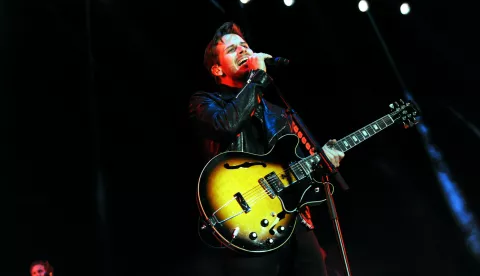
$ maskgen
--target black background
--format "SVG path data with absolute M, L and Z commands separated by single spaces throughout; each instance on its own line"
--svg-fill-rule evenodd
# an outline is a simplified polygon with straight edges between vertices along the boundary
M 439 148 L 473 215 L 478 215 L 479 208 L 476 194 L 478 145 L 479 137 L 469 125 L 478 126 L 480 120 L 476 101 L 479 69 L 476 9 L 472 1 L 411 1 L 412 13 L 405 17 L 399 13 L 399 1 L 372 1 L 369 15 L 359 12 L 356 1 L 299 1 L 289 8 L 280 1 L 255 0 L 242 7 L 238 1 L 218 1 L 225 14 L 210 1 L 174 2 L 105 0 L 101 1 L 10 1 L 1 7 L 2 35 L 2 156 L 5 160 L 2 176 L 5 192 L 4 222 L 5 244 L 11 245 L 13 260 L 3 267 L 11 274 L 27 276 L 29 263 L 36 259 L 49 259 L 59 275 L 178 275 L 196 270 L 199 244 L 196 229 L 197 217 L 195 201 L 196 182 L 202 166 L 186 124 L 188 97 L 197 90 L 211 88 L 212 82 L 202 65 L 204 49 L 216 28 L 226 20 L 235 20 L 244 30 L 254 51 L 290 58 L 291 65 L 270 72 L 289 102 L 300 114 L 319 142 L 342 137 L 389 112 L 388 104 L 404 97 L 404 88 L 409 90 L 423 111 L 422 121 L 429 127 L 431 139 Z M 419 131 L 398 126 L 390 129 L 349 152 L 342 163 L 342 174 L 351 188 L 348 192 L 336 191 L 336 202 L 353 273 L 357 275 L 478 275 L 478 264 L 466 245 L 466 238 L 448 205 Z M 318 237 L 328 253 L 330 265 L 342 268 L 326 206 L 314 209 Z M 387 46 L 405 85 L 398 79 L 368 15 L 373 19 Z

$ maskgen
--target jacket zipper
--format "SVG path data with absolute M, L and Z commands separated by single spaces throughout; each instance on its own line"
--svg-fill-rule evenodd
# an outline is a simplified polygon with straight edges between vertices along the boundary
M 250 74 L 249 78 L 246 83 L 247 83 L 240 91 L 236 96 L 237 99 L 242 92 L 243 92 L 247 85 L 251 82 L 253 75 L 253 74 L 251 71 Z

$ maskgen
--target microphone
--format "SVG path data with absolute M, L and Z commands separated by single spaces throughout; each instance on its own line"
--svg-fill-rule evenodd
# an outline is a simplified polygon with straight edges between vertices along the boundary
M 288 59 L 281 57 L 277 57 L 273 58 L 267 58 L 264 60 L 266 65 L 277 66 L 284 66 L 288 65 L 290 61 Z

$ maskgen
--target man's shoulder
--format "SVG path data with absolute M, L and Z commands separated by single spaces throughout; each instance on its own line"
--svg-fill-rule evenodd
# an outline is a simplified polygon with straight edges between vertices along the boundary
M 190 97 L 188 101 L 188 105 L 189 107 L 190 113 L 193 113 L 199 110 L 203 109 L 202 106 L 208 106 L 214 103 L 219 104 L 217 103 L 221 102 L 220 97 L 217 95 L 218 93 L 206 91 L 204 90 L 198 90 L 193 93 Z
M 203 98 L 207 97 L 208 98 L 217 97 L 218 95 L 218 93 L 217 92 L 202 90 L 196 90 L 190 97 L 190 99 Z
M 192 103 L 206 103 L 215 102 L 219 104 L 220 104 L 224 102 L 229 99 L 220 93 L 221 92 L 214 91 L 198 90 L 191 95 L 190 98 L 189 102 Z

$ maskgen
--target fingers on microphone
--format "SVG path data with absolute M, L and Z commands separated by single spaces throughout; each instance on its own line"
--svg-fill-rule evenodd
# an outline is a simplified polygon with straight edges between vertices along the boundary
M 259 57 L 264 59 L 267 58 L 274 58 L 270 55 L 265 53 L 256 53 L 255 55 Z

